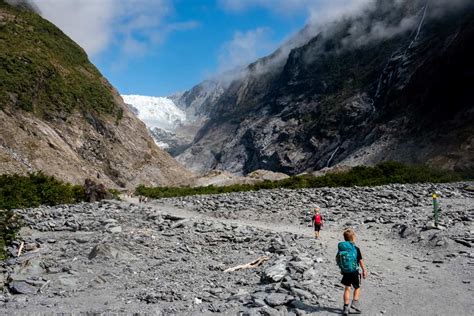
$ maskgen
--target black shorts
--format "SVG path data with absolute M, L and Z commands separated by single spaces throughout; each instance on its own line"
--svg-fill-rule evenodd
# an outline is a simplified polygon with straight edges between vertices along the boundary
M 360 286 L 360 281 L 361 281 L 359 272 L 354 272 L 356 273 L 343 273 L 343 277 L 342 278 L 341 283 L 346 286 L 352 286 L 355 288 L 353 289 L 358 289 Z
M 314 227 L 314 231 L 315 231 L 319 232 L 321 228 L 321 225 L 316 225 L 315 223 Z

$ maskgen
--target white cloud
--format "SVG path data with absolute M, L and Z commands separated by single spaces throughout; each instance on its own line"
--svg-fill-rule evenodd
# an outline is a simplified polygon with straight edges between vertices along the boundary
M 256 29 L 244 32 L 240 31 L 236 31 L 233 36 L 233 39 L 223 45 L 220 51 L 219 58 L 219 72 L 222 72 L 233 69 L 240 66 L 244 66 L 249 63 L 255 61 L 257 58 L 269 53 L 276 48 L 277 44 L 271 41 L 271 29 L 264 27 L 260 27 Z
M 261 8 L 270 10 L 279 15 L 290 15 L 296 13 L 307 13 L 310 19 L 327 20 L 332 19 L 341 15 L 349 13 L 362 7 L 373 0 L 219 0 L 219 4 L 224 10 L 232 12 L 242 12 L 250 9 Z
M 221 7 L 228 11 L 235 12 L 241 12 L 246 10 L 260 7 L 273 10 L 273 11 L 281 13 L 290 14 L 302 10 L 307 11 L 309 8 L 314 6 L 319 0 L 218 0 Z
M 317 2 L 317 5 L 309 7 L 309 24 L 320 26 L 345 16 L 351 16 L 355 15 L 359 13 L 364 9 L 375 3 L 375 0 L 318 0 L 312 2 Z
M 151 45 L 161 42 L 170 32 L 184 30 L 196 27 L 198 22 L 192 21 L 168 24 L 166 19 L 173 11 L 171 0 L 78 0 L 71 1 L 66 0 L 30 0 L 40 8 L 42 16 L 51 21 L 86 50 L 89 55 L 95 56 L 112 46 L 117 47 L 121 53 L 128 55 L 141 55 L 147 52 Z
M 93 55 L 103 50 L 110 43 L 112 36 L 110 28 L 113 18 L 116 13 L 112 0 L 93 1 L 89 0 L 68 1 L 52 0 L 35 0 L 34 2 L 40 9 L 42 16 L 49 20 L 59 27 L 65 33 L 81 45 L 89 54 Z

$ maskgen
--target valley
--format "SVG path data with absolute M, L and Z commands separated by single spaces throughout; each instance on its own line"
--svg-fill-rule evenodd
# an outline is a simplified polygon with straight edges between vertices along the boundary
M 24 242 L 23 253 L 4 262 L 2 273 L 12 294 L 0 294 L 0 309 L 7 314 L 63 312 L 86 313 L 135 313 L 205 315 L 217 314 L 274 315 L 331 315 L 340 313 L 342 292 L 339 270 L 334 261 L 337 242 L 341 240 L 344 227 L 354 227 L 358 236 L 357 243 L 361 249 L 370 275 L 362 284 L 362 307 L 367 315 L 440 315 L 444 314 L 469 315 L 472 310 L 473 274 L 472 239 L 474 208 L 472 191 L 468 191 L 470 183 L 391 185 L 379 187 L 287 190 L 282 189 L 208 196 L 196 196 L 157 200 L 139 205 L 135 199 L 122 202 L 106 201 L 90 204 L 36 208 L 20 211 L 27 224 L 11 252 L 17 254 L 20 240 Z M 309 226 L 312 206 L 321 205 L 325 221 L 320 240 L 315 240 Z M 431 192 L 438 192 L 442 210 L 441 229 L 433 229 L 431 221 Z M 260 267 L 229 272 L 225 269 L 251 262 L 264 256 L 269 258 Z

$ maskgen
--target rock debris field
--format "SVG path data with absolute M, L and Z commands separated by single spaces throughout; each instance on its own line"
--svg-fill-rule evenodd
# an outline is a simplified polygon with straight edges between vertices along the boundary
M 162 315 L 331 315 L 340 314 L 342 305 L 341 275 L 334 258 L 344 227 L 354 227 L 358 236 L 357 241 L 369 271 L 369 277 L 362 281 L 361 305 L 366 315 L 471 315 L 474 310 L 473 296 L 474 190 L 472 183 L 392 185 L 379 187 L 333 188 L 291 190 L 282 189 L 206 196 L 194 196 L 158 200 L 143 204 L 124 201 L 104 201 L 96 203 L 18 210 L 26 223 L 13 247 L 8 248 L 13 257 L 0 264 L 0 314 L 64 313 L 69 314 L 127 314 L 138 313 Z M 320 205 L 325 223 L 320 239 L 315 241 L 310 223 L 311 209 L 316 205 Z M 441 210 L 440 228 L 434 228 L 431 194 L 438 193 Z M 256 261 L 255 267 L 241 270 L 235 267 Z

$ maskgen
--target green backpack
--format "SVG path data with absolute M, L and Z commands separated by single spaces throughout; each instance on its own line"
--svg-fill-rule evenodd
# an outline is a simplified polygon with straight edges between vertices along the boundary
M 338 265 L 343 273 L 353 273 L 358 271 L 357 252 L 356 248 L 353 243 L 348 241 L 338 243 L 338 253 L 336 259 Z

